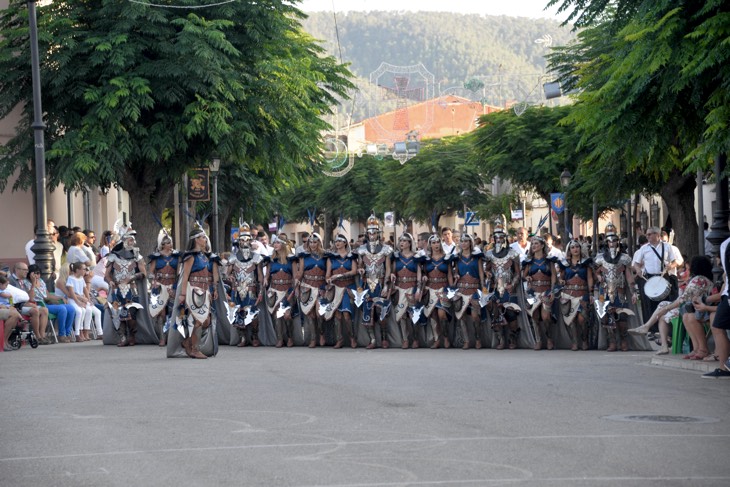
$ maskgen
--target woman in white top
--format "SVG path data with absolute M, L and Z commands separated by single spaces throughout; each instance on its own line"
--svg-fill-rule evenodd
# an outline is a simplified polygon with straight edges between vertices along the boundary
M 82 232 L 76 232 L 71 238 L 66 260 L 69 264 L 78 263 L 84 263 L 89 269 L 93 269 L 96 264 L 96 259 L 90 248 L 84 245 L 87 238 Z
M 74 329 L 77 342 L 87 341 L 90 339 L 88 333 L 93 315 L 92 307 L 94 308 L 89 299 L 86 290 L 86 284 L 84 276 L 87 271 L 86 265 L 82 263 L 77 262 L 70 264 L 71 275 L 67 279 L 65 288 L 68 297 L 69 303 L 73 305 L 76 311 Z

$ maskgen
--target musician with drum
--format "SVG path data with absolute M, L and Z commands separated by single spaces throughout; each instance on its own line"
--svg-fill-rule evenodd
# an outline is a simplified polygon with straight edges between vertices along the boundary
M 676 287 L 672 286 L 668 275 L 669 271 L 677 268 L 677 260 L 671 245 L 661 240 L 660 229 L 656 227 L 649 227 L 646 233 L 649 242 L 635 252 L 632 263 L 637 276 L 637 280 L 641 297 L 642 313 L 646 320 L 652 315 L 661 301 L 673 301 L 678 297 Z

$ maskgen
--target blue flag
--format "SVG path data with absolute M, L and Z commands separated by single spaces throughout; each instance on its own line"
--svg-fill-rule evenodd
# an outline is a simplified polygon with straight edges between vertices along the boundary
M 551 193 L 551 206 L 554 211 L 557 215 L 562 214 L 565 208 L 565 202 L 564 193 Z

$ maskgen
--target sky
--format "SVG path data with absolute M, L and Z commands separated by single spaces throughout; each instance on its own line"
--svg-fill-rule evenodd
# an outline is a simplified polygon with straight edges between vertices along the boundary
M 299 7 L 304 11 L 334 11 L 340 12 L 347 11 L 370 11 L 374 10 L 401 11 L 444 11 L 467 14 L 501 15 L 537 18 L 548 18 L 562 21 L 567 16 L 565 12 L 556 17 L 555 13 L 557 9 L 553 6 L 550 10 L 542 11 L 549 0 L 409 0 L 302 0 Z

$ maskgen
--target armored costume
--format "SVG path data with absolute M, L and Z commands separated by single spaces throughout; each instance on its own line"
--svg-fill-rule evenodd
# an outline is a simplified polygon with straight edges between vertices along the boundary
M 444 347 L 449 349 L 450 343 L 445 328 L 447 318 L 446 314 L 451 315 L 451 304 L 443 290 L 449 285 L 448 277 L 450 264 L 447 256 L 441 253 L 439 258 L 434 257 L 431 247 L 433 243 L 441 246 L 441 240 L 438 234 L 434 233 L 429 238 L 428 242 L 429 248 L 427 252 L 419 251 L 417 259 L 421 265 L 427 298 L 422 315 L 429 321 L 434 339 L 431 348 L 435 349 L 439 348 L 441 335 L 444 337 Z
M 593 286 L 592 269 L 592 262 L 590 258 L 585 258 L 581 256 L 579 262 L 574 260 L 571 253 L 573 247 L 582 248 L 578 241 L 572 240 L 567 247 L 567 260 L 563 259 L 557 262 L 561 277 L 562 291 L 560 298 L 560 308 L 563 320 L 571 338 L 571 349 L 574 351 L 578 350 L 578 341 L 583 350 L 588 350 L 588 331 L 587 326 L 589 322 L 588 309 L 590 305 L 590 292 Z
M 190 234 L 190 243 L 182 258 L 183 269 L 180 279 L 178 296 L 182 293 L 181 301 L 182 309 L 176 320 L 176 329 L 183 337 L 182 345 L 190 358 L 204 359 L 217 352 L 217 346 L 203 351 L 200 347 L 204 332 L 212 338 L 215 344 L 217 340 L 214 323 L 216 311 L 214 301 L 217 296 L 220 275 L 219 274 L 220 259 L 218 255 L 211 253 L 209 240 L 202 227 L 198 225 Z M 205 239 L 205 246 L 203 251 L 197 243 L 198 239 Z
M 116 229 L 121 241 L 111 251 L 107 259 L 107 266 L 105 278 L 110 287 L 109 298 L 107 302 L 114 327 L 117 332 L 119 338 L 117 346 L 122 347 L 136 345 L 137 321 L 137 310 L 141 309 L 138 283 L 146 277 L 144 260 L 136 246 L 136 231 L 132 229 L 131 223 Z
M 467 314 L 471 317 L 475 335 L 475 347 L 479 350 L 482 346 L 480 329 L 481 325 L 481 306 L 479 300 L 484 278 L 481 259 L 485 256 L 479 249 L 474 247 L 474 238 L 464 231 L 461 238 L 461 243 L 469 241 L 471 249 L 469 255 L 465 255 L 463 247 L 459 253 L 450 256 L 454 263 L 454 280 L 458 291 L 454 297 L 454 314 L 459 323 L 463 341 L 463 349 L 470 349 L 470 340 L 468 331 Z
M 488 282 L 488 287 L 492 292 L 488 306 L 491 320 L 491 327 L 497 338 L 496 348 L 500 350 L 505 347 L 505 327 L 509 329 L 508 343 L 509 349 L 516 349 L 520 330 L 517 320 L 520 310 L 517 293 L 520 280 L 520 254 L 509 246 L 503 224 L 497 221 L 493 235 L 494 247 L 485 254 L 485 270 Z
M 258 307 L 262 291 L 260 281 L 260 265 L 263 261 L 263 257 L 252 249 L 252 239 L 248 223 L 243 223 L 239 228 L 239 234 L 236 251 L 230 257 L 228 263 L 228 275 L 231 287 L 231 300 L 229 304 L 229 309 L 232 305 L 235 312 L 232 324 L 238 335 L 237 346 L 244 347 L 247 343 L 247 330 L 250 326 L 250 333 L 251 344 L 256 348 L 261 344 L 258 335 L 259 328 Z
M 172 239 L 165 229 L 161 229 L 158 235 L 157 246 L 154 253 L 148 257 L 152 279 L 152 285 L 149 312 L 154 324 L 156 334 L 159 338 L 159 346 L 165 346 L 173 310 L 178 268 L 180 257 L 180 253 L 172 248 Z
M 293 318 L 296 314 L 297 307 L 294 299 L 294 267 L 297 257 L 290 253 L 289 244 L 275 235 L 272 239 L 272 244 L 282 246 L 282 257 L 276 252 L 270 256 L 263 256 L 263 262 L 269 268 L 265 282 L 269 285 L 266 294 L 266 306 L 274 321 L 276 337 L 276 347 L 281 348 L 284 344 L 285 335 L 287 347 L 294 347 L 294 333 Z
M 620 341 L 620 347 L 622 351 L 628 351 L 628 330 L 627 317 L 636 315 L 629 307 L 630 294 L 627 289 L 630 285 L 633 289 L 634 295 L 638 295 L 638 288 L 634 282 L 631 270 L 631 258 L 621 251 L 619 239 L 614 225 L 609 223 L 605 229 L 607 249 L 596 257 L 596 273 L 600 283 L 595 302 L 598 317 L 608 334 L 608 346 L 607 351 L 617 351 L 617 334 Z
M 542 238 L 535 236 L 531 243 L 531 251 L 522 263 L 524 283 L 526 290 L 526 299 L 529 313 L 532 319 L 535 338 L 535 350 L 542 350 L 542 339 L 544 334 L 547 340 L 547 346 L 549 350 L 554 348 L 552 322 L 550 318 L 551 306 L 553 300 L 552 289 L 554 273 L 553 259 L 546 256 L 546 243 Z M 534 254 L 536 248 L 542 248 L 542 255 L 538 259 Z
M 374 326 L 376 318 L 372 316 L 373 311 L 378 310 L 379 312 L 377 319 L 381 329 L 381 347 L 388 348 L 386 318 L 391 306 L 389 298 L 389 286 L 386 279 L 389 279 L 390 271 L 390 256 L 394 249 L 380 241 L 380 221 L 372 214 L 368 219 L 367 226 L 368 241 L 358 249 L 359 265 L 359 271 L 363 276 L 365 283 L 365 290 L 367 294 L 363 307 L 362 323 L 369 337 L 368 349 L 375 348 L 376 340 Z
M 413 252 L 413 238 L 407 231 L 399 239 L 399 248 L 402 242 L 406 243 L 410 248 L 407 256 L 400 250 L 394 252 L 391 256 L 391 266 L 392 272 L 391 276 L 394 286 L 395 318 L 400 328 L 402 340 L 402 349 L 408 349 L 411 341 L 414 349 L 419 347 L 417 335 L 413 331 L 412 320 L 408 313 L 408 309 L 415 304 L 415 295 L 420 284 L 420 268 Z
M 332 287 L 332 298 L 327 306 L 324 316 L 325 320 L 335 319 L 334 324 L 336 343 L 334 348 L 341 348 L 343 340 L 343 324 L 347 327 L 351 337 L 351 348 L 357 348 L 357 331 L 352 328 L 353 322 L 352 317 L 353 313 L 352 300 L 352 295 L 356 288 L 355 281 L 355 276 L 357 269 L 357 256 L 350 252 L 348 240 L 342 235 L 338 235 L 335 240 L 335 246 L 340 241 L 344 247 L 344 256 L 337 250 L 326 255 L 328 262 L 328 281 Z
M 299 302 L 304 324 L 305 335 L 309 336 L 309 348 L 315 348 L 317 336 L 321 347 L 325 345 L 325 340 L 322 315 L 319 313 L 320 297 L 324 292 L 327 261 L 322 249 L 321 238 L 318 233 L 312 233 L 308 238 L 306 249 L 298 255 L 299 261 Z M 312 247 L 317 248 L 313 252 Z

